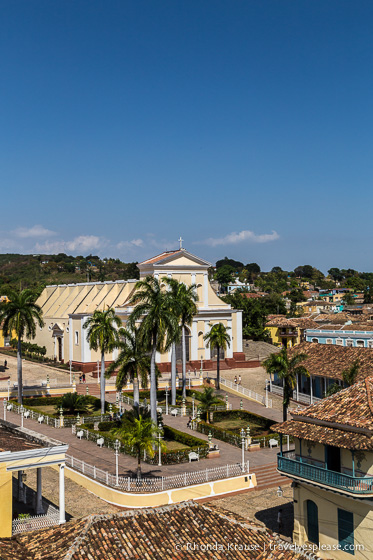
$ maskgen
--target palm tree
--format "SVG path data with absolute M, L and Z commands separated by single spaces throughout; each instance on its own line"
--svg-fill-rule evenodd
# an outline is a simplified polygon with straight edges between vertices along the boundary
M 66 393 L 62 398 L 60 404 L 55 405 L 58 412 L 61 406 L 68 414 L 73 415 L 79 412 L 86 412 L 88 407 L 85 397 L 76 393 Z
M 171 301 L 170 305 L 176 320 L 181 326 L 182 354 L 182 397 L 186 399 L 186 327 L 191 325 L 194 317 L 197 313 L 196 301 L 198 301 L 198 297 L 196 291 L 196 285 L 194 284 L 187 286 L 185 284 L 174 279 L 164 277 L 163 281 L 170 287 L 167 293 Z M 173 368 L 171 367 L 171 390 L 172 404 L 176 405 L 176 362 L 174 359 L 174 364 L 175 372 L 173 377 Z M 179 338 L 179 329 L 175 329 L 172 352 L 174 355 L 176 343 Z M 171 360 L 171 366 L 173 365 L 173 360 Z M 174 383 L 172 382 L 174 376 Z
M 221 349 L 225 350 L 230 344 L 230 337 L 227 331 L 231 328 L 224 326 L 221 322 L 216 324 L 212 325 L 211 330 L 203 337 L 207 344 L 212 349 L 217 348 L 217 371 L 216 388 L 220 390 L 220 351 Z
M 119 344 L 119 335 L 118 330 L 122 324 L 121 320 L 115 313 L 114 308 L 108 308 L 102 311 L 96 309 L 91 317 L 84 323 L 83 328 L 87 329 L 87 340 L 92 350 L 101 352 L 101 371 L 100 388 L 101 414 L 105 414 L 105 353 L 113 351 Z
M 13 289 L 9 289 L 7 293 L 8 300 L 0 304 L 0 323 L 2 323 L 4 336 L 11 336 L 15 331 L 17 339 L 17 370 L 18 392 L 18 402 L 22 405 L 22 340 L 25 336 L 30 339 L 35 337 L 36 331 L 36 323 L 41 329 L 44 325 L 41 307 L 35 303 L 38 295 L 30 289 L 25 289 L 19 292 Z
M 206 387 L 203 392 L 199 395 L 199 400 L 201 404 L 201 406 L 206 412 L 206 419 L 207 423 L 209 423 L 210 411 L 212 407 L 212 406 L 216 405 L 220 403 L 220 401 L 214 394 L 214 389 L 211 387 Z
M 117 391 L 121 391 L 123 387 L 129 380 L 133 381 L 134 401 L 135 408 L 139 406 L 139 387 L 140 379 L 143 389 L 147 384 L 148 375 L 150 368 L 150 357 L 141 340 L 138 327 L 134 326 L 132 330 L 126 329 L 120 329 L 121 342 L 119 344 L 120 352 L 118 358 L 108 366 L 107 375 L 118 369 L 116 380 L 116 387 Z
M 162 350 L 167 332 L 173 332 L 177 325 L 175 318 L 170 308 L 170 301 L 166 292 L 162 290 L 158 279 L 148 275 L 144 280 L 138 281 L 135 286 L 135 292 L 128 302 L 136 305 L 129 319 L 129 325 L 131 329 L 140 321 L 139 331 L 140 339 L 147 350 L 151 352 L 150 373 L 150 398 L 151 416 L 153 423 L 157 422 L 157 408 L 156 403 L 157 399 L 156 390 L 156 352 Z
M 283 421 L 287 421 L 287 412 L 289 405 L 292 392 L 296 386 L 297 382 L 297 376 L 300 375 L 309 376 L 309 372 L 302 363 L 308 356 L 304 353 L 295 354 L 293 357 L 289 357 L 287 351 L 284 347 L 279 353 L 272 354 L 262 363 L 268 373 L 273 374 L 277 374 L 278 378 L 283 380 Z
M 132 417 L 128 416 L 124 420 L 121 427 L 116 432 L 128 446 L 135 449 L 138 461 L 137 474 L 137 478 L 141 478 L 141 460 L 144 450 L 150 457 L 154 457 L 154 450 L 158 443 L 158 429 L 155 423 L 148 417 L 144 416 L 141 414 L 132 413 Z M 164 447 L 163 442 L 160 447 Z

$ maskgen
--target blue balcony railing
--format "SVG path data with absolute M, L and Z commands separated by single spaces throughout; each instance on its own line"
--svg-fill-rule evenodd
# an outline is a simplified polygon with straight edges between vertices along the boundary
M 294 452 L 284 452 L 282 456 L 278 453 L 278 470 L 282 473 L 295 478 L 300 478 L 314 482 L 346 492 L 353 494 L 373 494 L 373 477 L 356 477 L 341 473 L 328 470 L 328 469 L 300 461 L 294 454 Z

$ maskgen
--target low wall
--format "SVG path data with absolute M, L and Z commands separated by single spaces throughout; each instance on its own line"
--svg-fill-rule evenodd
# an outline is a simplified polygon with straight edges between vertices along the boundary
M 65 467 L 65 475 L 72 480 L 105 501 L 114 505 L 125 508 L 138 508 L 155 507 L 182 502 L 182 501 L 204 499 L 210 498 L 227 494 L 245 491 L 255 488 L 257 485 L 255 473 L 204 483 L 176 489 L 152 493 L 129 493 L 106 486 L 69 467 Z

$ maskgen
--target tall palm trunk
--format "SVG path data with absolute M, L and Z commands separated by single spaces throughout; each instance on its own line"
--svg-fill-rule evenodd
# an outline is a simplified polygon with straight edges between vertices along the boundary
M 23 395 L 22 378 L 22 353 L 21 338 L 18 334 L 17 353 L 17 370 L 18 392 L 18 404 L 22 404 Z
M 171 404 L 172 406 L 176 406 L 176 343 L 174 342 L 172 343 L 171 356 Z
M 138 377 L 134 377 L 133 380 L 133 387 L 134 405 L 135 407 L 139 407 L 140 402 L 139 391 L 139 379 Z
M 105 359 L 104 352 L 102 352 L 101 355 L 101 369 L 100 390 L 101 410 L 101 414 L 104 415 L 105 413 Z
M 182 325 L 182 397 L 186 399 L 186 353 L 185 334 L 185 327 L 186 326 Z
M 221 347 L 217 346 L 217 370 L 216 387 L 218 389 L 220 389 L 220 348 Z
M 141 479 L 141 449 L 139 449 L 138 452 L 137 458 L 138 458 L 137 475 L 137 479 Z
M 151 357 L 150 376 L 150 398 L 151 418 L 153 422 L 157 425 L 157 407 L 156 400 L 157 402 L 156 381 L 156 350 L 157 344 L 156 335 L 153 335 L 153 341 Z
M 286 377 L 284 380 L 283 387 L 283 422 L 287 422 L 287 412 L 289 404 L 289 388 Z

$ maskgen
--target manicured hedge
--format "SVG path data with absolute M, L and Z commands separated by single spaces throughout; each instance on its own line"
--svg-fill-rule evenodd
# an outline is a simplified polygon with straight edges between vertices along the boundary
M 214 412 L 214 422 L 217 422 L 228 419 L 236 419 L 238 418 L 247 421 L 247 423 L 255 424 L 260 426 L 265 430 L 269 430 L 272 425 L 277 422 L 274 421 L 253 413 L 238 409 L 239 410 L 223 411 Z
M 237 433 L 230 430 L 223 429 L 207 423 L 202 421 L 197 424 L 197 431 L 203 434 L 207 435 L 211 432 L 212 437 L 228 443 L 237 447 L 241 447 L 242 443 L 241 436 Z M 278 435 L 273 433 L 266 435 L 256 435 L 251 432 L 252 442 L 259 442 L 263 448 L 269 439 L 279 439 Z M 293 439 L 291 436 L 290 440 L 292 443 Z M 276 423 L 272 421 L 272 424 Z
M 203 446 L 208 445 L 206 441 L 196 437 L 187 433 L 182 432 L 173 428 L 168 425 L 163 426 L 164 434 L 165 438 L 172 439 L 189 447 L 195 447 L 199 446 L 199 447 Z

